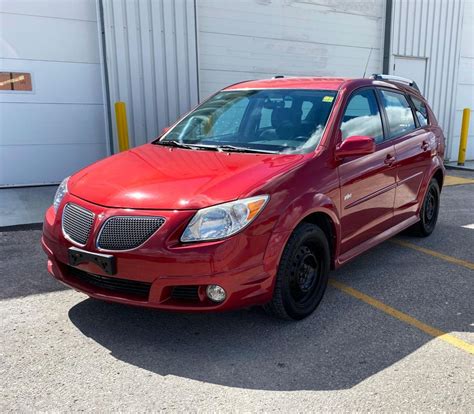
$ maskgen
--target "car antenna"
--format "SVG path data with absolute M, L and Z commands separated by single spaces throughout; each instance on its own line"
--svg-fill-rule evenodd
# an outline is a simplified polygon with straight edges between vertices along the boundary
M 370 50 L 366 64 L 363 76 L 363 78 L 365 78 L 368 66 L 372 52 L 373 48 L 370 48 Z

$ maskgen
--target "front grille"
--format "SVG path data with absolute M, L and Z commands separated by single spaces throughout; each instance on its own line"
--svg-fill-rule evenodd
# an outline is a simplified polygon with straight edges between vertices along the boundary
M 64 207 L 62 219 L 62 225 L 64 234 L 77 243 L 84 246 L 86 244 L 91 231 L 94 219 L 94 214 L 90 211 L 77 205 L 72 203 L 69 203 Z
M 116 292 L 125 294 L 140 298 L 147 299 L 149 295 L 149 292 L 151 287 L 151 283 L 144 282 L 124 279 L 113 277 L 98 275 L 86 272 L 74 267 L 69 267 L 69 272 L 68 273 L 71 279 L 75 279 L 86 285 L 98 287 L 108 291 Z
M 126 216 L 116 216 L 108 219 L 103 226 L 98 237 L 97 246 L 102 249 L 109 250 L 127 250 L 135 248 L 142 244 L 156 231 L 163 225 L 165 219 L 161 217 Z
M 172 288 L 171 294 L 171 298 L 177 300 L 197 301 L 199 300 L 198 291 L 198 287 L 200 286 L 176 286 Z

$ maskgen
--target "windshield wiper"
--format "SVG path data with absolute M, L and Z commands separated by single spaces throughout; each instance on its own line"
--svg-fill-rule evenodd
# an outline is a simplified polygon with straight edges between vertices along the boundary
M 221 145 L 216 147 L 217 150 L 223 152 L 235 152 L 256 153 L 268 153 L 277 154 L 280 152 L 276 151 L 266 150 L 247 148 L 249 147 L 241 147 L 230 145 Z
M 185 143 L 174 140 L 165 140 L 161 141 L 155 142 L 156 145 L 160 145 L 174 147 L 190 149 L 203 149 L 216 148 L 214 147 L 210 147 L 202 145 L 190 144 Z
M 174 147 L 190 149 L 207 150 L 217 151 L 224 152 L 231 152 L 254 153 L 269 153 L 278 154 L 279 152 L 277 151 L 254 149 L 246 147 L 241 147 L 230 145 L 218 145 L 194 144 L 190 144 L 181 142 L 174 140 L 164 140 L 154 143 L 157 145 L 169 146 Z

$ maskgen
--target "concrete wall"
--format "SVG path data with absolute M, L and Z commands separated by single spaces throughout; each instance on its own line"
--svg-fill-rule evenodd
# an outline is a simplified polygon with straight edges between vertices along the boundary
M 0 186 L 50 183 L 58 182 L 68 175 L 88 164 L 106 155 L 106 139 L 96 7 L 95 0 L 0 0 L 0 71 L 13 72 L 28 72 L 32 74 L 33 92 L 0 91 Z
M 232 1 L 214 0 L 197 0 L 199 64 L 200 91 L 202 97 L 206 97 L 226 85 L 249 79 L 272 77 L 276 74 L 293 75 L 335 76 L 362 77 L 370 54 L 367 73 L 382 72 L 382 55 L 385 8 L 385 1 L 381 0 L 344 1 L 340 0 L 239 0 Z

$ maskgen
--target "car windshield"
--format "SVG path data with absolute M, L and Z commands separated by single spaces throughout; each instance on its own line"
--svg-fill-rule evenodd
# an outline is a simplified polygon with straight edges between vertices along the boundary
M 178 146 L 192 149 L 281 153 L 302 153 L 312 151 L 319 143 L 336 95 L 335 91 L 313 90 L 265 90 L 238 90 L 219 92 L 201 105 L 178 123 L 162 138 L 154 144 Z

